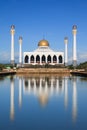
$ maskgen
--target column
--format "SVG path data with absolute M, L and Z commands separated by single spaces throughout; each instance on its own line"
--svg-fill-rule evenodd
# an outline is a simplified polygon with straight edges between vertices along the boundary
M 20 35 L 19 40 L 19 64 L 22 65 L 22 37 Z
M 14 57 L 14 38 L 15 30 L 15 26 L 13 24 L 11 27 L 11 63 L 14 67 L 15 62 Z
M 66 37 L 64 38 L 65 48 L 65 66 L 69 65 L 68 64 L 68 45 L 67 47 L 68 43 L 68 38 Z
M 76 67 L 77 63 L 77 58 L 76 45 L 76 37 L 77 31 L 77 27 L 78 26 L 74 25 L 72 30 L 73 36 L 73 66 Z

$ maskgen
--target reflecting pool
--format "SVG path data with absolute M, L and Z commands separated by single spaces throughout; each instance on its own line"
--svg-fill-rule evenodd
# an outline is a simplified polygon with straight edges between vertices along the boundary
M 41 76 L 19 75 L 20 76 L 15 75 L 13 76 L 0 77 L 0 130 L 87 130 L 87 78 L 78 77 L 72 76 L 58 76 L 39 75 Z

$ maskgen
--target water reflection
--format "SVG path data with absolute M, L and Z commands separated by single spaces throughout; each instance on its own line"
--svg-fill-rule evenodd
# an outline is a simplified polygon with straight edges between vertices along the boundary
M 19 107 L 21 107 L 22 103 L 22 77 L 19 77 Z
M 18 97 L 19 103 L 19 107 L 23 106 L 22 105 L 22 96 L 28 94 L 28 95 L 32 94 L 37 98 L 39 103 L 40 103 L 41 106 L 46 106 L 49 101 L 50 97 L 51 97 L 55 95 L 57 95 L 57 96 L 61 94 L 64 95 L 64 100 L 65 110 L 67 110 L 68 106 L 69 105 L 68 100 L 72 97 L 72 116 L 74 121 L 76 121 L 77 115 L 77 88 L 76 84 L 77 86 L 77 81 L 76 77 L 70 77 L 72 84 L 73 89 L 72 94 L 73 95 L 70 97 L 68 92 L 70 88 L 68 87 L 71 87 L 67 85 L 69 85 L 68 81 L 70 81 L 68 77 L 44 77 L 46 76 L 42 77 L 24 77 L 20 76 L 19 78 L 18 76 L 19 92 L 19 99 Z M 10 119 L 13 120 L 14 118 L 15 111 L 14 108 L 15 110 L 14 101 L 14 77 L 11 77 L 11 82 L 10 93 L 11 91 L 10 96 Z M 62 97 L 63 99 L 63 96 Z
M 14 78 L 12 76 L 10 79 L 11 83 L 10 90 L 10 96 L 11 94 L 10 99 L 10 117 L 12 121 L 14 118 Z
M 75 76 L 73 79 L 73 107 L 72 111 L 73 109 L 72 115 L 73 113 L 73 119 L 75 122 L 77 115 L 77 89 L 76 82 L 77 80 Z
M 65 108 L 67 108 L 68 104 L 68 79 L 69 78 L 65 77 Z
M 48 93 L 46 94 L 51 95 L 55 92 L 57 95 L 59 92 L 63 92 L 64 90 L 64 78 L 58 77 L 60 78 L 52 77 L 39 77 L 35 78 L 31 77 L 32 78 L 24 78 L 23 81 L 23 87 L 25 95 L 27 93 L 34 93 L 36 95 L 43 94 L 44 93 Z

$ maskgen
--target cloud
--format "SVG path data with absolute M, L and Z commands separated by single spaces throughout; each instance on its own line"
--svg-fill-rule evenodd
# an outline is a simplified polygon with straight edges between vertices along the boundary
M 2 51 L 4 52 L 0 52 L 0 63 L 10 63 L 11 58 L 10 53 L 11 52 L 6 52 Z M 17 52 L 15 52 L 15 62 L 18 63 L 19 57 L 19 53 Z
M 78 59 L 79 63 L 87 61 L 87 53 L 85 52 L 78 54 Z
M 78 53 L 77 56 L 77 62 L 79 65 L 79 63 L 87 61 L 87 53 L 85 52 L 81 52 L 83 53 Z M 68 60 L 69 64 L 72 64 L 73 58 L 72 56 L 69 56 Z

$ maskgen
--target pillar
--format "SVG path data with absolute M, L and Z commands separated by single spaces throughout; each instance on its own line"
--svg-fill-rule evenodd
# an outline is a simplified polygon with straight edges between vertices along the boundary
M 65 48 L 65 66 L 69 65 L 68 64 L 68 45 L 67 47 L 68 43 L 68 38 L 66 37 L 64 38 Z
M 22 65 L 22 37 L 19 37 L 19 64 Z
M 74 25 L 72 30 L 73 36 L 73 66 L 76 67 L 77 63 L 77 58 L 76 45 L 76 37 L 77 31 L 77 27 L 78 26 Z
M 14 65 L 15 64 L 14 55 L 14 38 L 15 30 L 15 26 L 13 24 L 11 27 L 11 64 Z

